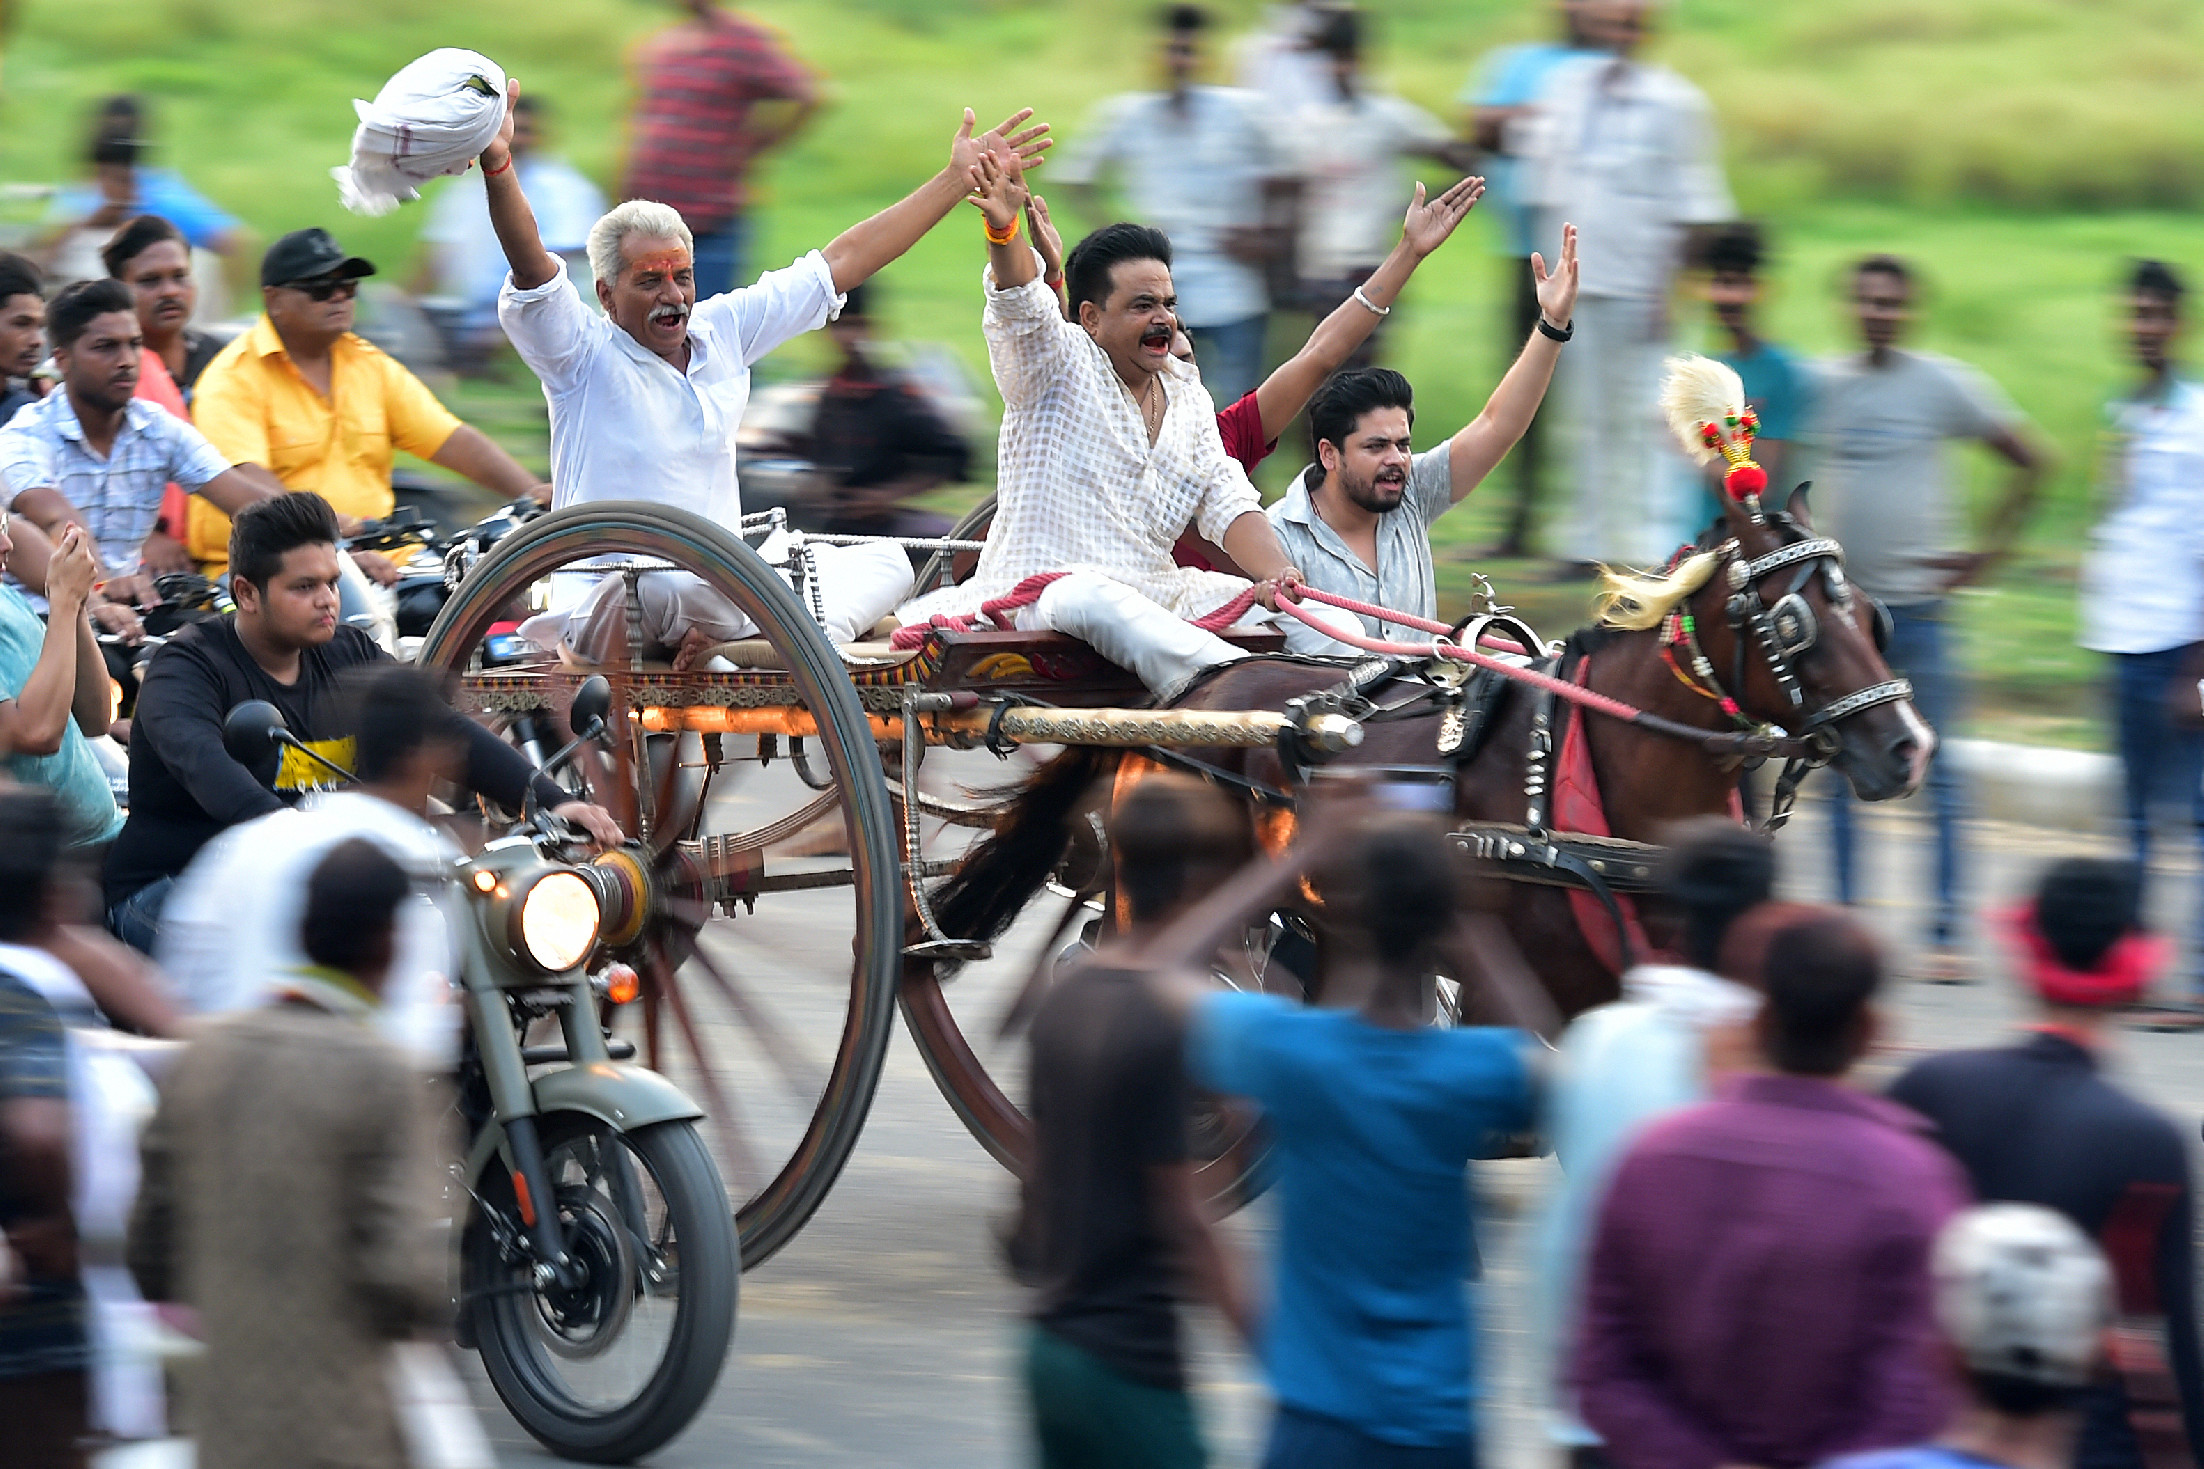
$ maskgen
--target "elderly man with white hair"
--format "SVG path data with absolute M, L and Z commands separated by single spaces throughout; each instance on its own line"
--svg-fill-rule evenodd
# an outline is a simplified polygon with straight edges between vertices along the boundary
M 553 503 L 558 507 L 596 500 L 645 499 L 693 511 L 735 531 L 741 512 L 734 439 L 748 399 L 751 365 L 790 338 L 822 326 L 840 310 L 844 294 L 904 253 L 976 188 L 981 154 L 994 149 L 1034 158 L 1048 145 L 1046 125 L 1025 127 L 1029 108 L 979 137 L 967 109 L 945 168 L 907 197 L 750 286 L 698 301 L 693 268 L 693 236 L 677 211 L 663 204 L 632 199 L 608 212 L 589 233 L 589 253 L 602 315 L 590 310 L 558 258 L 545 248 L 511 162 L 512 120 L 480 158 L 491 218 L 511 269 L 499 303 L 500 321 L 519 354 L 542 381 L 550 412 Z M 830 639 L 854 642 L 905 595 L 911 582 L 910 564 L 900 546 L 814 547 L 817 600 Z M 638 582 L 645 637 L 685 665 L 713 644 L 749 635 L 756 629 L 739 610 L 688 573 L 647 573 Z M 556 616 L 533 620 L 523 632 L 547 647 L 560 641 L 586 662 L 611 658 L 625 623 L 620 577 L 590 584 L 578 577 L 555 597 Z

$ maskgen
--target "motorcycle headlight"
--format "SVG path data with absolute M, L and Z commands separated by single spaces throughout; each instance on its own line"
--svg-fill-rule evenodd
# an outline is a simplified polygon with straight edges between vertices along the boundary
M 514 948 L 524 958 L 548 973 L 562 973 L 581 965 L 596 944 L 601 921 L 600 901 L 593 886 L 573 870 L 554 870 L 539 877 L 528 888 L 513 911 L 511 934 Z

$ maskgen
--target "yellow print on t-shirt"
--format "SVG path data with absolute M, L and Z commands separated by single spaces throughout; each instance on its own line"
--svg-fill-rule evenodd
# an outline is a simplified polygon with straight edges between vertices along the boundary
M 310 790 L 334 788 L 342 783 L 333 771 L 294 748 L 287 746 L 283 748 L 275 785 L 276 790 Z M 355 740 L 351 736 L 334 739 L 303 742 L 307 747 L 344 770 L 353 770 L 355 758 Z

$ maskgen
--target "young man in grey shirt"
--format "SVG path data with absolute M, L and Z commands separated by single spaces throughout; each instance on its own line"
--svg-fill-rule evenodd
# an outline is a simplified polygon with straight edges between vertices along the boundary
M 1880 254 L 1861 261 L 1852 274 L 1852 303 L 1865 350 L 1815 365 L 1815 418 L 1808 442 L 1818 466 L 1814 503 L 1821 527 L 1844 544 L 1848 577 L 1891 609 L 1892 633 L 1885 657 L 1895 672 L 1912 680 L 1919 712 L 1947 737 L 1960 710 L 1960 675 L 1950 664 L 1945 606 L 1950 593 L 1980 580 L 2009 553 L 2036 498 L 2045 466 L 2026 420 L 1997 387 L 1963 363 L 1897 346 L 1914 311 L 1911 271 L 1897 258 Z M 1927 783 L 1936 818 L 1937 888 L 1922 977 L 1947 983 L 1968 977 L 1958 927 L 1961 797 L 1948 760 L 1934 762 Z M 1944 443 L 1977 440 L 2012 467 L 1979 550 L 1965 550 L 1963 487 L 1952 476 Z M 1850 794 L 1835 781 L 1832 818 L 1840 899 L 1849 905 L 1858 899 Z

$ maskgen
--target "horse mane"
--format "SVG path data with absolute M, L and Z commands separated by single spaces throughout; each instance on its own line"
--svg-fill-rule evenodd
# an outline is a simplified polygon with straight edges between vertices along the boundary
M 1603 566 L 1599 568 L 1601 587 L 1596 600 L 1598 626 L 1634 631 L 1654 629 L 1674 608 L 1706 586 L 1720 562 L 1718 552 L 1698 549 L 1666 572 L 1656 575 Z

